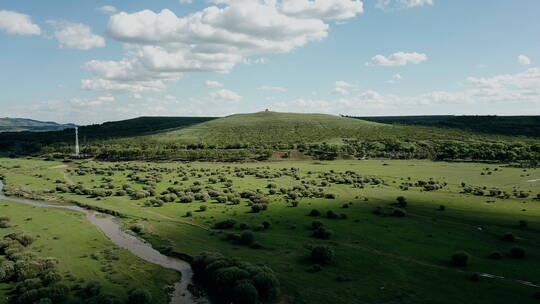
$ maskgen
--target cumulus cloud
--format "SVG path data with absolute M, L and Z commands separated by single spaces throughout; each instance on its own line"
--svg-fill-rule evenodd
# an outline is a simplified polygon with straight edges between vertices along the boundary
M 117 11 L 116 7 L 110 5 L 106 5 L 98 8 L 98 10 L 104 13 L 109 14 L 113 14 L 117 12 Z
M 433 0 L 378 0 L 375 5 L 375 7 L 380 9 L 387 10 L 399 9 L 412 8 L 420 7 L 426 5 L 433 5 Z
M 345 96 L 350 94 L 349 89 L 351 88 L 355 88 L 358 86 L 355 84 L 344 81 L 336 81 L 335 83 L 335 87 L 332 92 L 334 94 L 341 95 Z
M 258 90 L 267 91 L 284 92 L 288 91 L 287 90 L 285 87 L 275 86 L 262 85 L 257 88 Z
M 215 92 L 210 93 L 209 96 L 214 100 L 220 101 L 237 102 L 241 101 L 243 98 L 242 96 L 233 91 L 225 89 L 222 89 Z
M 287 53 L 308 43 L 326 38 L 330 27 L 324 20 L 331 19 L 344 19 L 353 18 L 362 11 L 362 2 L 358 0 L 279 0 L 275 1 L 257 0 L 213 0 L 217 5 L 212 5 L 204 9 L 185 16 L 177 16 L 173 11 L 166 9 L 159 12 L 148 10 L 131 13 L 121 12 L 110 17 L 106 34 L 113 39 L 124 43 L 127 47 L 126 57 L 119 62 L 127 62 L 136 67 L 125 71 L 132 74 L 141 73 L 145 79 L 150 75 L 160 75 L 164 73 L 179 73 L 204 71 L 209 72 L 228 73 L 238 64 L 255 64 L 268 62 L 267 57 L 256 57 L 270 54 Z M 105 79 L 104 75 L 96 73 L 94 77 Z M 128 78 L 141 78 L 137 74 Z
M 224 84 L 220 82 L 216 81 L 207 80 L 205 83 L 205 87 L 210 88 L 223 88 L 224 86 Z
M 521 65 L 530 65 L 532 62 L 530 58 L 524 55 L 519 55 L 518 58 L 518 63 Z
M 53 25 L 56 29 L 53 36 L 58 40 L 60 48 L 67 48 L 72 49 L 87 50 L 95 48 L 100 48 L 105 46 L 105 39 L 98 35 L 94 34 L 89 26 L 82 24 L 73 23 L 64 21 L 48 21 L 48 23 Z
M 317 98 L 301 98 L 289 101 L 276 101 L 271 107 L 276 110 L 306 112 L 319 112 L 333 114 L 346 114 L 363 115 L 367 113 L 379 115 L 398 114 L 418 114 L 419 105 L 423 114 L 443 108 L 445 112 L 474 107 L 485 109 L 493 109 L 493 104 L 497 104 L 497 108 L 504 108 L 513 109 L 517 114 L 515 104 L 521 104 L 523 109 L 527 106 L 538 109 L 540 105 L 540 68 L 531 68 L 523 72 L 512 74 L 499 75 L 491 77 L 470 77 L 465 80 L 463 89 L 454 91 L 433 91 L 411 96 L 388 94 L 383 94 L 373 90 L 369 90 L 353 94 L 340 94 L 344 96 L 328 100 Z
M 40 27 L 32 22 L 30 15 L 23 14 L 13 11 L 4 10 L 0 10 L 0 29 L 10 34 L 15 35 L 40 35 L 41 31 Z
M 427 54 L 412 52 L 414 53 L 398 52 L 393 54 L 392 54 L 387 57 L 382 55 L 377 55 L 372 57 L 371 61 L 366 63 L 366 65 L 371 66 L 384 66 L 388 67 L 405 66 L 409 64 L 418 64 L 422 62 L 427 60 Z

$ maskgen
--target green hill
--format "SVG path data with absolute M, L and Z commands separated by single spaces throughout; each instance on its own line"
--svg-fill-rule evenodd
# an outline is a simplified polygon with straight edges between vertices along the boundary
M 55 122 L 46 122 L 29 119 L 21 118 L 7 118 L 0 118 L 0 132 L 10 132 L 33 131 L 47 131 L 62 130 L 68 128 L 72 128 L 76 126 L 73 124 L 59 124 Z
M 226 161 L 260 160 L 292 157 L 322 159 L 380 157 L 386 158 L 516 162 L 540 163 L 540 140 L 532 137 L 496 135 L 456 128 L 415 125 L 387 124 L 352 118 L 319 114 L 280 113 L 267 111 L 249 114 L 239 114 L 221 118 L 201 117 L 145 117 L 84 127 L 80 128 L 81 147 L 84 154 L 107 160 L 143 160 Z M 47 154 L 58 152 L 66 154 L 73 153 L 73 130 L 38 133 L 29 132 L 0 134 L 0 152 L 9 155 Z
M 201 143 L 220 146 L 243 145 L 270 145 L 302 143 L 341 142 L 342 138 L 354 137 L 360 132 L 374 131 L 383 128 L 393 128 L 387 125 L 331 115 L 315 114 L 283 113 L 267 111 L 249 114 L 237 114 L 195 125 L 182 129 L 150 136 L 147 140 L 159 142 L 171 142 L 189 144 L 196 144 Z

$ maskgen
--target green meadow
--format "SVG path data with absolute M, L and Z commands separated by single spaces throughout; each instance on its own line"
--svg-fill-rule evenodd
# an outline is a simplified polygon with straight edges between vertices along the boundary
M 167 287 L 179 280 L 179 276 L 175 271 L 167 270 L 142 260 L 134 256 L 126 250 L 117 247 L 96 227 L 89 222 L 82 213 L 66 210 L 31 206 L 2 199 L 0 203 L 0 216 L 9 218 L 10 227 L 0 229 L 0 238 L 12 233 L 23 233 L 32 237 L 35 241 L 25 250 L 41 258 L 53 258 L 58 261 L 57 269 L 61 277 L 60 283 L 66 286 L 70 291 L 64 302 L 69 303 L 80 303 L 86 300 L 96 301 L 91 303 L 106 303 L 101 301 L 126 301 L 128 292 L 135 289 L 145 289 L 150 293 L 155 303 L 168 303 L 168 296 Z M 0 303 L 7 303 L 6 299 L 13 287 L 5 283 L 0 283 Z M 99 298 L 87 293 L 87 289 L 90 284 L 99 290 Z M 0 256 L 0 263 L 4 261 L 6 257 Z
M 540 183 L 540 170 L 515 168 L 500 164 L 391 160 L 282 161 L 257 163 L 106 162 L 88 161 L 63 162 L 34 159 L 0 159 L 7 194 L 43 199 L 63 203 L 75 202 L 120 213 L 126 230 L 132 229 L 162 252 L 169 254 L 179 253 L 196 256 L 205 251 L 217 252 L 256 264 L 268 265 L 277 274 L 281 288 L 280 300 L 286 303 L 508 303 L 535 303 L 540 289 L 529 285 L 540 283 Z M 62 211 L 39 209 L 8 203 L 2 209 L 16 219 L 21 212 L 34 212 L 32 221 L 17 220 L 20 228 L 42 235 L 43 243 L 52 256 L 56 255 L 75 276 L 83 278 L 97 276 L 110 291 L 130 289 L 123 285 L 108 284 L 104 274 L 99 272 L 100 261 L 93 261 L 94 268 L 80 265 L 88 260 L 79 257 L 107 248 L 107 240 L 80 215 Z M 143 276 L 136 275 L 120 263 L 129 263 L 129 254 L 121 253 L 118 281 L 123 284 L 140 282 L 153 287 L 152 293 L 159 299 L 164 277 L 148 264 Z M 45 240 L 44 226 L 51 238 L 54 230 L 64 231 L 58 242 L 73 238 L 81 244 L 72 243 L 73 252 L 63 252 Z M 315 263 L 311 257 L 312 248 L 320 246 L 330 248 L 335 257 L 327 263 Z M 468 257 L 465 266 L 452 262 L 452 255 L 464 250 Z M 87 226 L 84 236 L 79 229 L 62 230 L 69 225 Z M 242 243 L 242 235 L 248 232 L 254 239 L 248 244 Z M 398 204 L 396 198 L 402 196 L 407 203 Z M 315 208 L 321 215 L 309 216 Z M 50 220 L 62 216 L 62 221 Z

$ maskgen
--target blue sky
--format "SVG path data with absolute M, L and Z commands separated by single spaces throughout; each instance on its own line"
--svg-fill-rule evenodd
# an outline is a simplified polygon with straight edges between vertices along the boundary
M 311 112 L 367 116 L 374 115 L 463 114 L 540 115 L 540 17 L 540 2 L 536 0 L 364 0 L 214 0 L 120 1 L 20 0 L 0 3 L 0 72 L 2 116 L 20 117 L 86 124 L 148 115 L 209 116 L 258 111 L 268 108 L 278 111 Z

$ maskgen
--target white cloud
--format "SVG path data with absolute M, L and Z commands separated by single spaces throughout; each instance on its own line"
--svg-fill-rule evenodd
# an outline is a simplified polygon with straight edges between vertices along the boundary
M 264 55 L 289 52 L 308 43 L 321 40 L 327 37 L 330 25 L 324 19 L 343 19 L 352 18 L 362 11 L 362 2 L 358 0 L 318 0 L 314 1 L 298 0 L 215 0 L 209 1 L 220 5 L 212 5 L 204 9 L 185 16 L 178 16 L 168 8 L 158 12 L 147 10 L 131 13 L 121 12 L 110 17 L 107 29 L 108 36 L 126 44 L 126 57 L 118 62 L 122 65 L 127 61 L 131 67 L 125 67 L 126 78 L 139 79 L 154 76 L 160 78 L 164 74 L 205 71 L 223 73 L 228 73 L 238 64 L 263 64 L 269 61 Z M 109 79 L 96 71 L 95 78 Z M 109 61 L 104 61 L 108 65 L 114 65 Z
M 387 10 L 399 9 L 412 8 L 420 7 L 426 5 L 434 5 L 433 0 L 378 0 L 375 5 L 375 7 L 380 9 Z
M 220 82 L 216 81 L 207 80 L 205 83 L 205 87 L 210 88 L 223 88 L 224 86 L 224 84 Z
M 387 81 L 387 83 L 394 84 L 400 82 L 402 80 L 402 76 L 399 74 L 394 74 L 391 79 Z
M 343 88 L 347 88 L 356 87 L 357 85 L 344 81 L 336 81 L 335 83 L 335 87 Z
M 109 14 L 113 14 L 117 12 L 117 11 L 116 7 L 110 5 L 106 5 L 98 8 L 98 10 L 104 13 Z
M 263 85 L 256 88 L 259 90 L 268 91 L 285 92 L 287 91 L 287 89 L 283 87 L 277 86 L 273 86 Z
M 409 64 L 418 64 L 426 60 L 427 60 L 427 55 L 422 53 L 412 53 L 398 52 L 393 54 L 392 54 L 387 57 L 382 55 L 377 55 L 372 58 L 370 62 L 366 63 L 366 65 L 371 66 L 385 66 L 390 67 L 401 66 L 405 66 Z
M 280 7 L 281 12 L 287 15 L 303 18 L 337 19 L 347 19 L 355 17 L 358 14 L 363 13 L 363 3 L 359 0 L 316 0 L 312 1 L 306 0 L 283 0 Z
M 242 100 L 243 98 L 242 96 L 233 91 L 225 89 L 222 89 L 215 92 L 210 93 L 209 96 L 214 100 L 221 101 L 238 102 Z
M 192 0 L 179 0 L 180 3 L 189 4 L 193 3 L 192 2 Z
M 58 40 L 60 48 L 67 48 L 72 49 L 87 50 L 95 48 L 100 48 L 105 46 L 105 39 L 102 37 L 93 33 L 90 27 L 86 25 L 62 21 L 48 21 L 48 23 L 52 24 L 56 29 L 53 36 Z
M 98 91 L 107 91 L 128 92 L 132 93 L 151 92 L 158 92 L 162 91 L 166 89 L 165 83 L 161 80 L 139 81 L 126 81 L 128 82 L 109 80 L 99 78 L 101 79 L 85 79 L 81 80 L 81 87 L 82 89 Z
M 519 55 L 518 58 L 518 63 L 521 65 L 530 65 L 532 62 L 530 58 L 524 55 Z
M 23 14 L 17 12 L 4 10 L 0 10 L 0 30 L 3 30 L 9 34 L 16 35 L 40 35 L 41 31 L 40 27 L 32 22 L 30 16 Z
M 349 91 L 346 89 L 342 87 L 335 87 L 333 91 L 334 94 L 343 95 L 349 95 Z
M 371 115 L 408 114 L 447 113 L 454 113 L 468 109 L 488 109 L 474 112 L 482 111 L 486 114 L 494 114 L 493 109 L 505 109 L 515 114 L 526 114 L 528 109 L 540 109 L 540 68 L 531 68 L 523 72 L 514 74 L 500 75 L 482 78 L 470 77 L 465 80 L 463 89 L 455 91 L 433 91 L 411 96 L 403 96 L 391 94 L 384 94 L 371 90 L 366 91 L 355 94 L 339 94 L 344 96 L 328 100 L 317 98 L 308 99 L 302 98 L 289 101 L 278 101 L 271 105 L 273 109 L 285 111 L 314 112 L 334 114 Z M 521 107 L 516 107 L 517 103 Z

